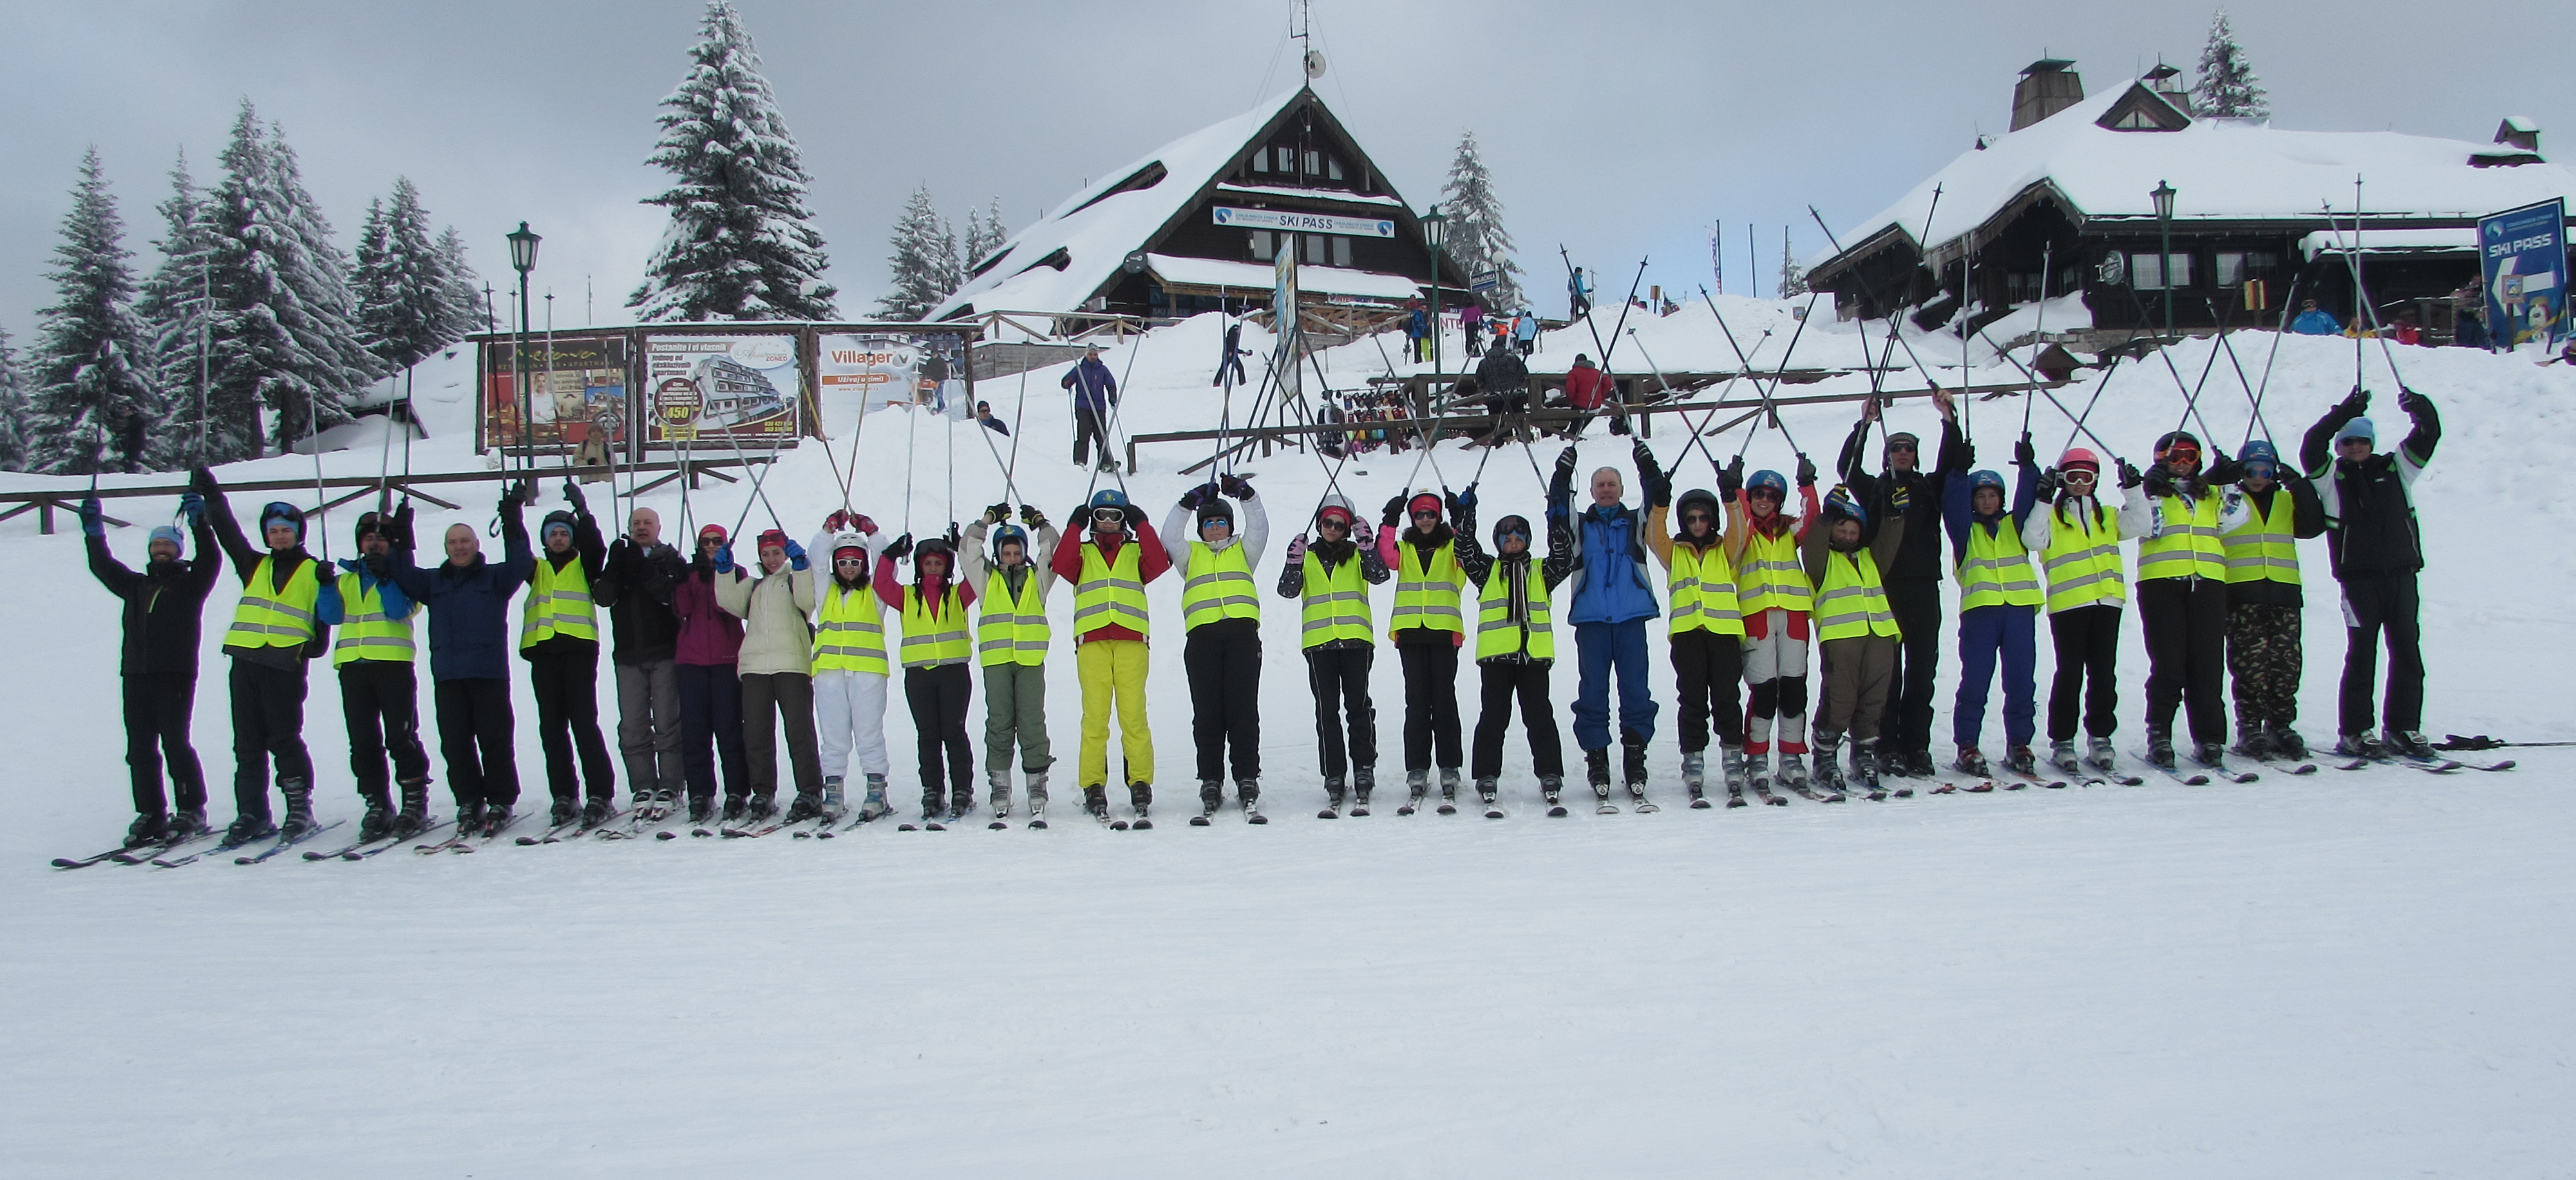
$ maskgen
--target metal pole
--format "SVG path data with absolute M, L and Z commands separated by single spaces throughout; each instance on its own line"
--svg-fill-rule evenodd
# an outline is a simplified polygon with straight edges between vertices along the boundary
M 2160 234 L 2160 272 L 2159 279 L 2162 290 L 2164 310 L 2164 336 L 2169 343 L 2174 337 L 2173 300 L 2174 283 L 2170 263 L 2170 214 L 2159 216 Z
M 527 333 L 530 315 L 528 272 L 522 269 L 519 273 L 519 315 L 514 350 L 514 377 L 520 402 L 519 429 L 522 445 L 522 471 L 533 471 L 532 400 L 526 363 Z

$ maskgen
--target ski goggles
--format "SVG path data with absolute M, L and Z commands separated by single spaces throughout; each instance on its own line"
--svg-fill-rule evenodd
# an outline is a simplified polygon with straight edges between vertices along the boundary
M 1097 524 L 1123 524 L 1124 518 L 1124 510 L 1114 507 L 1103 507 L 1092 510 L 1092 521 Z
M 2061 482 L 2069 485 L 2080 484 L 2090 485 L 2098 481 L 2098 472 L 2084 468 L 2071 468 L 2062 472 L 2060 476 Z

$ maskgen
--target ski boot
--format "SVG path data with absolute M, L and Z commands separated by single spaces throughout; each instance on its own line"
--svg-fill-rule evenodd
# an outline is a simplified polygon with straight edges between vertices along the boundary
M 1238 800 L 1244 811 L 1246 822 L 1257 825 L 1267 825 L 1268 819 L 1259 812 L 1260 787 L 1257 779 L 1236 779 L 1235 784 Z
M 482 819 L 483 835 L 488 838 L 496 836 L 513 821 L 512 806 L 505 804 L 486 806 Z
M 1456 799 L 1461 782 L 1460 770 L 1456 767 L 1444 767 L 1439 770 L 1441 801 L 1437 807 L 1438 814 L 1446 815 L 1455 814 L 1457 809 Z
M 172 815 L 167 832 L 167 842 L 175 844 L 210 830 L 203 808 L 180 809 Z
M 1814 766 L 1811 790 L 1830 802 L 1843 797 L 1843 777 L 1840 762 L 1843 734 L 1819 730 L 1813 734 L 1813 754 Z
M 580 826 L 585 830 L 596 827 L 605 822 L 615 810 L 613 800 L 605 794 L 590 797 L 582 808 Z
M 2259 761 L 2272 756 L 2273 749 L 2268 730 L 2259 722 L 2240 719 L 2237 738 L 2232 751 L 2241 756 Z
M 970 814 L 974 807 L 974 797 L 971 787 L 960 784 L 952 785 L 947 816 L 947 820 L 953 823 Z
M 1131 806 L 1135 813 L 1135 817 L 1128 827 L 1137 830 L 1150 830 L 1153 826 L 1149 817 L 1149 808 L 1152 801 L 1152 788 L 1150 783 L 1140 782 L 1131 782 L 1129 787 Z
M 1223 796 L 1221 780 L 1210 779 L 1201 781 L 1198 795 L 1203 808 L 1201 814 L 1190 819 L 1191 826 L 1209 826 L 1215 813 L 1220 809 Z
M 1327 778 L 1324 783 L 1328 798 L 1327 807 L 1318 814 L 1319 819 L 1338 819 L 1344 806 L 1346 790 L 1344 781 L 1339 778 Z
M 2268 725 L 2266 734 L 2275 758 L 2293 762 L 2303 761 L 2309 757 L 2309 751 L 2303 738 L 2287 723 L 2273 723 Z
M 728 824 L 738 821 L 744 816 L 748 806 L 747 795 L 739 795 L 728 793 L 722 806 L 720 814 L 721 821 Z
M 2086 754 L 2082 762 L 2086 768 L 2099 773 L 2111 773 L 2115 768 L 2115 753 L 2112 741 L 2108 735 L 2093 735 L 2088 738 Z
M 2376 760 L 2388 756 L 2389 751 L 2367 733 L 2348 733 L 2340 736 L 2334 750 L 2337 756 L 2357 759 Z
M 481 828 L 486 810 L 485 804 L 477 803 L 460 804 L 457 814 L 455 834 L 459 838 L 478 832 Z
M 1596 796 L 1596 814 L 1615 814 L 1619 809 L 1609 801 L 1610 779 L 1608 760 L 1608 749 L 1604 748 L 1585 750 L 1586 770 L 1586 780 Z
M 285 818 L 279 829 L 286 838 L 293 839 L 313 830 L 317 823 L 312 807 L 310 783 L 300 779 L 279 779 L 279 787 L 285 801 Z
M 1353 774 L 1353 803 L 1347 814 L 1354 817 L 1367 817 L 1370 813 L 1370 804 L 1374 783 L 1373 766 L 1355 767 Z
M 2083 770 L 2072 740 L 2051 740 L 2049 762 L 2059 772 L 2071 775 L 2080 775 Z
M 872 821 L 891 813 L 891 808 L 886 799 L 886 785 L 885 776 L 881 774 L 865 774 L 864 779 L 865 790 L 860 813 L 862 822 Z
M 634 805 L 642 809 L 642 819 L 652 823 L 659 823 L 668 818 L 681 802 L 675 788 L 663 787 L 650 793 L 648 804 L 640 791 Z
M 1025 773 L 1025 787 L 1030 814 L 1033 820 L 1042 821 L 1043 808 L 1048 798 L 1047 785 L 1048 773 L 1045 769 Z M 1044 827 L 1043 822 L 1034 825 Z
M 687 806 L 686 821 L 693 826 L 702 826 L 712 821 L 716 814 L 716 805 L 712 796 L 698 796 L 692 795 Z
M 1560 798 L 1563 785 L 1561 776 L 1543 776 L 1540 781 L 1543 800 L 1548 809 L 1547 814 L 1551 817 L 1561 818 L 1567 816 L 1567 810 L 1561 803 Z
M 1705 751 L 1688 751 L 1683 754 L 1681 773 L 1691 807 L 1695 809 L 1704 809 L 1711 806 L 1705 796 Z
M 2169 730 L 2150 727 L 2147 734 L 2147 761 L 2163 770 L 2170 772 L 2176 769 L 2176 755 Z
M 1109 805 L 1107 800 L 1105 786 L 1096 784 L 1083 787 L 1084 811 L 1105 825 L 1110 822 Z
M 1645 740 L 1632 732 L 1622 732 L 1623 775 L 1635 812 L 1652 813 L 1660 809 L 1648 800 L 1644 791 L 1648 781 Z
M 835 776 L 824 778 L 820 812 L 827 827 L 837 825 L 846 815 L 843 778 Z
M 156 811 L 139 814 L 124 836 L 122 847 L 131 849 L 166 841 L 171 821 L 166 813 Z
M 1493 777 L 1483 777 L 1475 780 L 1474 787 L 1480 802 L 1484 806 L 1486 818 L 1504 818 L 1498 803 L 1498 780 Z
M 1882 774 L 1908 778 L 1915 777 L 1911 750 L 1884 744 L 1883 740 L 1876 757 Z
M 1982 779 L 1990 777 L 1991 768 L 1978 746 L 1960 746 L 1952 767 L 1966 777 Z
M 1408 796 L 1406 803 L 1399 807 L 1397 814 L 1402 817 L 1415 814 L 1420 808 L 1428 793 L 1428 770 L 1407 769 L 1406 780 Z
M 2418 761 L 2436 761 L 2440 758 L 2421 732 L 2403 731 L 2389 728 L 2383 730 L 2382 741 L 2390 753 L 2398 757 Z
M 383 839 L 392 832 L 395 814 L 388 792 L 380 786 L 362 792 L 365 808 L 358 830 L 360 842 L 371 842 Z
M 2005 759 L 2007 767 L 2017 774 L 2038 777 L 2036 757 L 2032 748 L 2026 745 L 2007 746 Z
M 919 801 L 921 816 L 917 824 L 901 826 L 898 830 L 912 830 L 925 829 L 935 831 L 945 830 L 941 822 L 944 815 L 944 799 L 942 795 L 934 791 L 923 795 Z
M 572 798 L 555 798 L 550 805 L 549 824 L 555 826 L 562 826 L 570 824 L 579 819 L 582 813 L 581 805 Z
M 401 807 L 392 824 L 392 834 L 397 838 L 407 838 L 425 829 L 428 824 L 426 813 L 428 779 L 403 781 L 399 784 Z
M 750 795 L 743 813 L 745 821 L 754 823 L 767 820 L 777 814 L 777 808 L 774 802 L 774 795 L 765 791 Z
M 997 826 L 1011 813 L 1011 788 L 1010 773 L 1006 767 L 988 769 L 989 804 Z
M 1742 748 L 1735 745 L 1721 744 L 1720 751 L 1721 776 L 1728 794 L 1727 807 L 1732 808 L 1746 806 L 1743 795 L 1747 785 L 1747 766 Z
M 1876 741 L 1856 741 L 1852 744 L 1850 781 L 1853 787 L 1863 792 L 1873 800 L 1882 800 L 1887 796 L 1880 780 L 1880 766 Z
M 2225 773 L 2224 757 L 2226 752 L 2225 746 L 2219 742 L 2196 742 L 2193 760 L 2197 765 L 2216 772 Z
M 1809 782 L 1808 770 L 1801 755 L 1783 751 L 1779 756 L 1778 781 L 1781 786 L 1794 792 L 1807 789 Z
M 799 792 L 791 804 L 785 817 L 786 824 L 793 824 L 820 817 L 824 814 L 823 796 L 818 793 L 814 794 Z

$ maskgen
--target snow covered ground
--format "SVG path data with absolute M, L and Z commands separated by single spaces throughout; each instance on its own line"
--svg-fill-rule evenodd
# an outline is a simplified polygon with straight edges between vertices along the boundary
M 20 892 L 0 913 L 0 1172 L 28 1176 L 140 1171 L 229 1176 L 359 1168 L 372 1175 L 995 1174 L 2565 1176 L 2576 1153 L 2576 1023 L 2565 1002 L 2576 910 L 2569 753 L 2519 749 L 2520 772 L 2443 778 L 2391 769 L 2195 789 L 2152 785 L 1695 812 L 1680 808 L 1668 703 L 1652 761 L 1662 813 L 1544 820 L 1519 765 L 1504 780 L 1509 820 L 1391 815 L 1323 824 L 1292 609 L 1268 600 L 1266 826 L 1182 827 L 1191 763 L 1174 578 L 1157 583 L 1153 699 L 1166 823 L 1152 833 L 862 830 L 843 840 L 503 846 L 472 857 L 52 871 L 45 858 L 107 846 L 127 818 L 114 680 L 116 606 L 81 572 L 77 532 L 39 538 L 26 516 L 0 526 L 0 623 L 14 639 L 0 872 Z M 2567 616 L 2576 372 L 2454 350 L 2403 349 L 2405 378 L 2441 404 L 2449 433 L 2423 482 L 2431 731 L 2575 740 Z M 1002 496 L 979 429 L 879 410 L 860 433 L 857 506 L 924 532 Z M 1111 353 L 1136 430 L 1206 424 L 1218 325 L 1201 318 Z M 1018 496 L 1059 519 L 1091 483 L 1067 462 L 1068 415 L 1052 368 L 1027 375 Z M 2353 382 L 2349 341 L 2284 340 L 2263 407 L 2284 447 Z M 2091 425 L 2134 458 L 2183 411 L 2174 380 L 2154 357 L 2113 376 Z M 2321 549 L 2310 543 L 2306 733 L 2328 739 L 2342 639 Z M 1275 517 L 1264 585 L 1325 483 L 1316 459 L 1291 451 L 1249 464 Z M 419 469 L 464 468 L 462 364 L 423 369 Z M 355 819 L 332 679 L 317 673 L 308 721 L 326 819 Z M 841 498 L 824 450 L 808 444 L 766 486 L 800 538 Z M 1679 370 L 1733 359 L 1702 310 L 1637 326 L 1657 361 Z M 228 817 L 229 737 L 213 626 L 196 735 Z M 1484 520 L 1538 509 L 1536 474 L 1515 447 L 1483 469 Z M 1149 445 L 1129 489 L 1159 516 L 1204 448 Z M 1366 512 L 1399 490 L 1416 457 L 1375 455 L 1339 472 Z M 1783 412 L 1795 437 L 1827 465 L 1852 415 L 1829 405 Z M 2222 353 L 2201 410 L 2232 450 L 2248 405 Z M 2015 396 L 1974 406 L 1987 466 L 2003 467 L 2021 415 Z M 1739 340 L 1776 328 L 1767 363 L 1794 329 L 1785 305 L 1723 302 Z M 1384 770 L 1397 765 L 1401 677 L 1387 659 L 1376 676 Z M 1078 695 L 1068 658 L 1050 665 L 1055 740 L 1070 759 Z M 1713 482 L 1666 417 L 1653 443 L 1684 489 Z M 1863 355 L 1853 326 L 1818 321 L 1796 358 Z M 2123 661 L 2123 738 L 2134 738 L 2145 662 L 2132 626 Z M 2386 440 L 2403 432 L 2376 344 L 2364 356 Z M 692 515 L 733 525 L 747 490 L 709 482 Z M 1337 386 L 1380 369 L 1367 341 L 1325 358 Z M 299 455 L 226 470 L 227 479 L 309 476 Z M 899 799 L 909 784 L 910 724 L 889 713 Z M 1626 464 L 1627 442 L 1594 429 L 1584 465 Z M 978 389 L 1006 417 L 1020 414 L 1017 376 Z M 2053 454 L 2069 426 L 2043 402 L 2032 431 Z M 1479 452 L 1437 453 L 1451 487 L 1474 477 Z M 1749 461 L 1786 470 L 1790 447 L 1764 432 Z M 376 471 L 380 451 L 326 454 L 334 472 Z M 2186 342 L 2172 361 L 2195 381 L 2212 345 Z M 1908 401 L 1893 423 L 1932 436 L 1931 411 Z M 519 761 L 534 795 L 542 761 L 525 731 Z M 2258 382 L 2266 336 L 2239 345 Z M 1593 349 L 1559 333 L 1542 356 Z

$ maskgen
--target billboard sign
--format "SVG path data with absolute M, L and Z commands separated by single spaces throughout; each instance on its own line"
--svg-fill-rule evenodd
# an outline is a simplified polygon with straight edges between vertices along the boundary
M 2478 237 L 2488 330 L 2496 344 L 2508 348 L 2537 340 L 2547 349 L 2567 333 L 2567 246 L 2563 197 L 2488 216 L 2479 220 Z
M 821 334 L 818 338 L 818 384 L 827 401 L 862 400 L 869 407 L 897 404 L 928 406 L 951 417 L 964 418 L 972 409 L 972 398 L 963 337 L 957 333 L 857 332 Z
M 516 357 L 516 340 L 498 340 L 480 351 L 485 369 L 481 383 L 480 443 L 484 447 L 575 448 L 598 436 L 618 446 L 626 441 L 632 363 L 626 336 L 558 333 L 550 336 L 530 334 L 524 367 Z M 518 380 L 524 371 L 530 387 L 527 421 L 523 430 Z
M 1220 226 L 1311 233 L 1390 238 L 1397 236 L 1393 219 L 1358 218 L 1283 210 L 1249 209 L 1218 206 L 1213 209 L 1214 223 Z
M 787 334 L 706 335 L 701 334 L 646 336 L 644 388 L 651 415 L 646 441 L 652 444 L 737 440 L 769 447 L 792 446 L 801 429 L 801 385 L 795 336 Z

